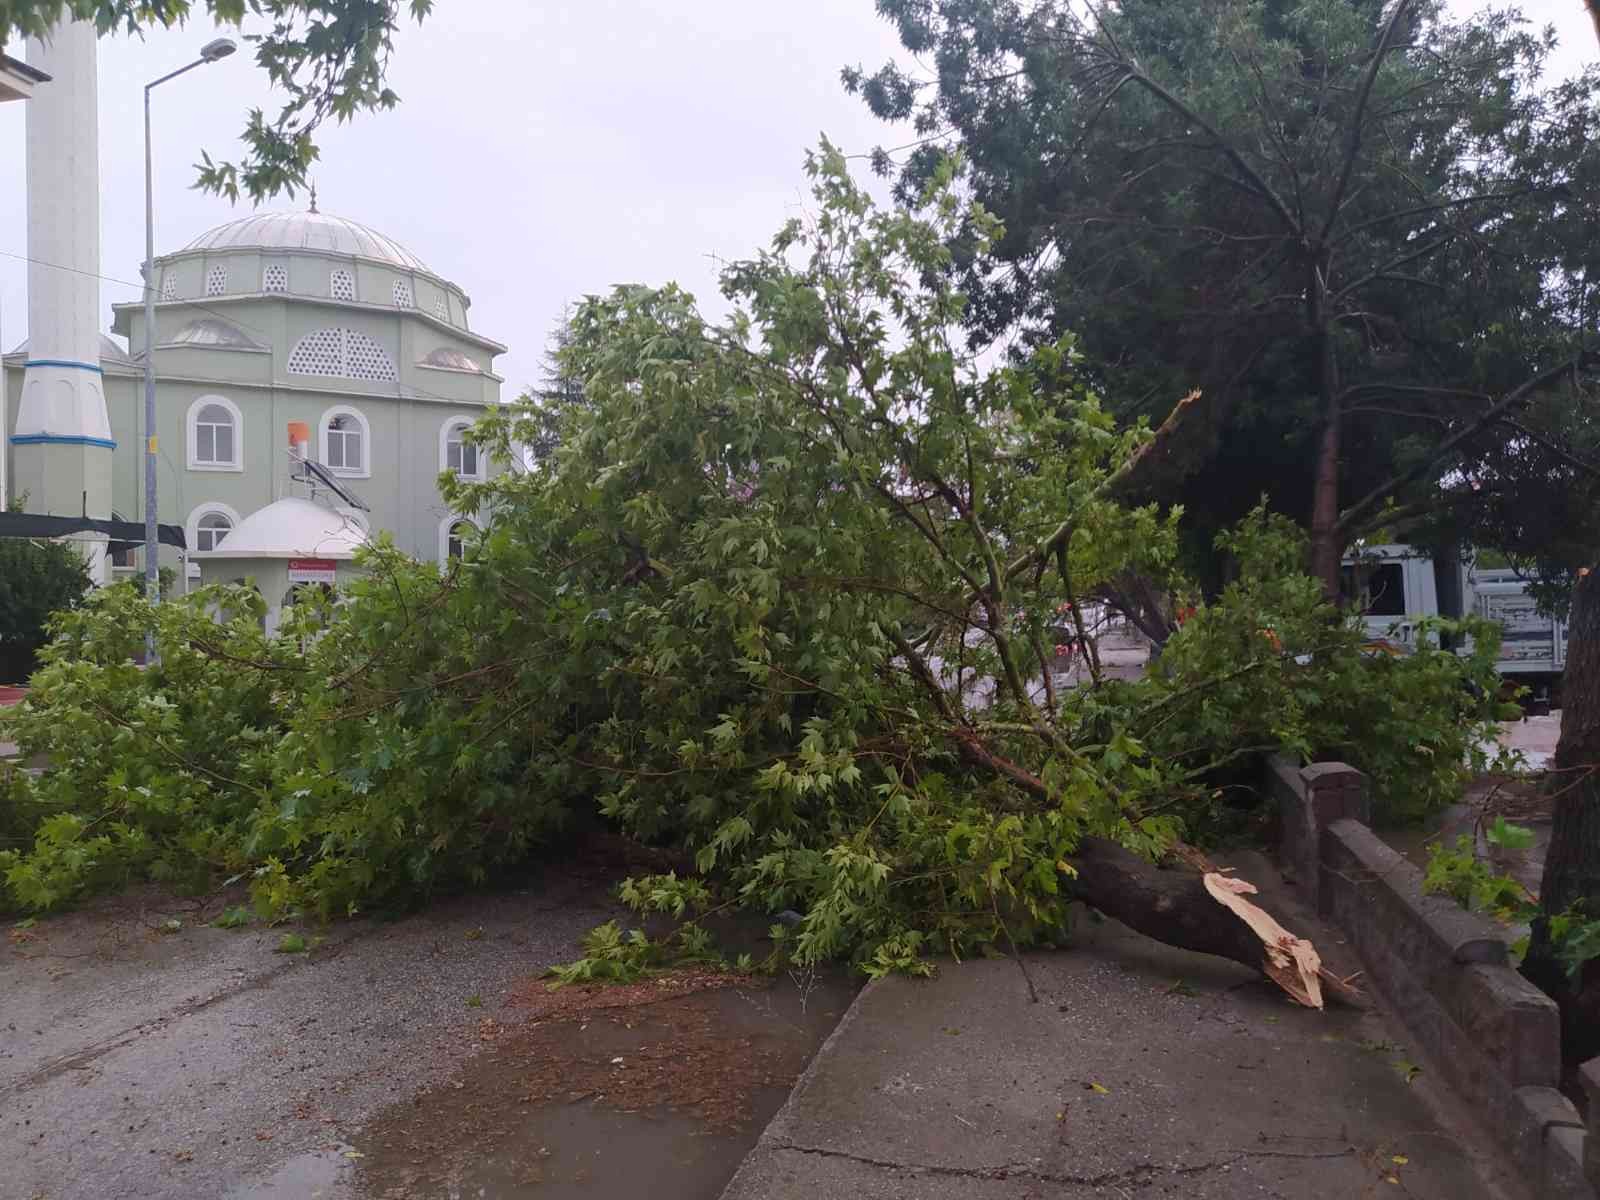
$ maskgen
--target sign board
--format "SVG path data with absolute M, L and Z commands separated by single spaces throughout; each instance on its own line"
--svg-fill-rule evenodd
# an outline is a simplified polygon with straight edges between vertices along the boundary
M 335 584 L 337 561 L 328 559 L 291 559 L 288 563 L 288 582 L 293 583 L 316 583 Z

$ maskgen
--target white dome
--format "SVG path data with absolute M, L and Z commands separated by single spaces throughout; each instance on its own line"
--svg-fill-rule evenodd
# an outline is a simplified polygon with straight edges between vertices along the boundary
M 401 269 L 433 273 L 422 261 L 394 240 L 354 221 L 320 212 L 282 212 L 256 214 L 218 226 L 192 241 L 179 253 L 257 249 L 279 249 L 300 250 L 363 258 Z
M 287 497 L 250 514 L 225 536 L 215 551 L 194 553 L 197 559 L 318 558 L 348 560 L 367 542 L 366 535 L 353 518 L 301 497 Z

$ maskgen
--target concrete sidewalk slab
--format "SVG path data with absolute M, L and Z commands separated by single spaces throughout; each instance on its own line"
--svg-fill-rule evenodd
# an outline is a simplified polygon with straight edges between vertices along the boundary
M 726 1191 L 723 1200 L 781 1200 L 848 1195 L 862 1200 L 1022 1200 L 1033 1197 L 1338 1198 L 1388 1195 L 1439 1200 L 1522 1197 L 1514 1175 L 1407 1051 L 1397 1026 L 1379 1013 L 1301 1010 L 1241 967 L 1169 948 L 1108 922 L 1084 933 L 1072 950 L 1025 959 L 1039 998 L 1035 1004 L 1016 962 L 982 961 L 946 968 L 932 982 L 890 978 L 865 989 Z M 1333 946 L 1333 935 L 1314 925 L 1304 931 Z

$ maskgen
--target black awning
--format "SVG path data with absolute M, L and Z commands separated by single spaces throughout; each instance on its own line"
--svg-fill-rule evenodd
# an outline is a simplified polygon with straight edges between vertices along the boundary
M 58 538 L 81 532 L 103 533 L 116 542 L 143 546 L 146 528 L 141 522 L 75 517 L 63 517 L 14 512 L 0 512 L 0 537 L 43 538 Z M 159 543 L 186 550 L 186 541 L 183 526 L 162 524 L 157 526 Z

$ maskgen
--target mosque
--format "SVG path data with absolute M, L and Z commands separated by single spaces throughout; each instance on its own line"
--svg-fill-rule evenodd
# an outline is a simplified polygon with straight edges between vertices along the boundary
M 58 26 L 49 42 L 28 41 L 29 339 L 3 356 L 0 456 L 0 502 L 25 497 L 29 514 L 142 523 L 146 437 L 156 442 L 158 521 L 181 527 L 183 547 L 163 546 L 162 560 L 182 581 L 259 574 L 266 563 L 282 565 L 290 583 L 325 580 L 365 539 L 381 530 L 416 558 L 444 562 L 460 554 L 470 515 L 450 511 L 436 485 L 442 471 L 480 479 L 500 469 L 461 435 L 501 393 L 493 359 L 507 348 L 470 328 L 468 294 L 399 243 L 355 221 L 319 211 L 314 195 L 307 211 L 260 213 L 228 221 L 154 260 L 155 428 L 144 429 L 144 303 L 114 304 L 109 333 L 99 328 L 99 239 L 95 43 L 92 24 Z M 143 547 L 90 533 L 82 541 L 96 582 L 142 573 Z

